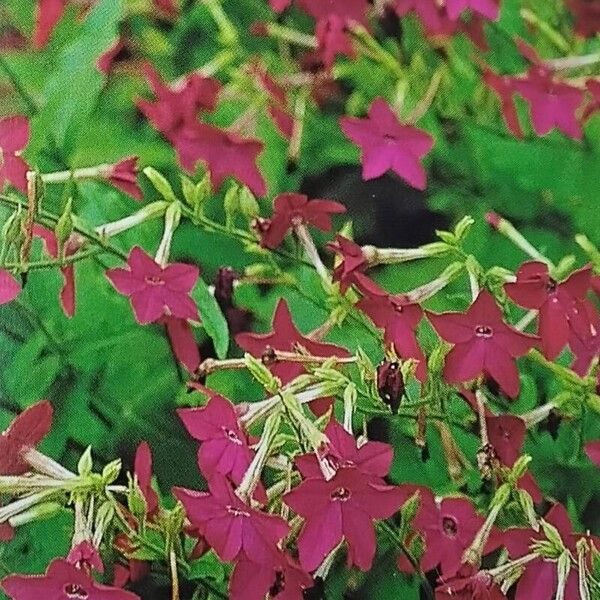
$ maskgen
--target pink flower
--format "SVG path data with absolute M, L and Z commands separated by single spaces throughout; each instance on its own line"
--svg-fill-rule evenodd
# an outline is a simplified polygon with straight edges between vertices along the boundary
M 76 600 L 139 600 L 138 596 L 134 593 L 96 583 L 86 571 L 78 568 L 63 559 L 57 559 L 51 562 L 45 575 L 29 576 L 12 575 L 5 578 L 0 585 L 8 596 L 13 600 L 39 600 L 44 597 L 53 600 L 71 599 Z
M 71 564 L 75 566 L 79 569 L 93 569 L 100 573 L 104 573 L 104 565 L 98 551 L 90 541 L 85 540 L 72 548 L 69 553 L 66 560 Z
M 444 369 L 444 378 L 450 385 L 471 380 L 483 373 L 493 378 L 510 398 L 518 396 L 520 384 L 518 371 L 514 359 L 528 352 L 537 342 L 538 338 L 524 334 L 504 323 L 501 311 L 490 292 L 484 289 L 480 293 L 477 299 L 465 313 L 446 313 L 439 315 L 428 313 L 428 317 L 439 335 L 454 346 L 447 356 Z
M 393 6 L 398 16 L 403 17 L 410 13 L 415 13 L 421 21 L 428 32 L 440 33 L 442 21 L 446 13 L 441 9 L 435 0 L 396 0 Z
M 209 480 L 215 475 L 230 477 L 235 485 L 240 484 L 253 458 L 254 454 L 250 448 L 248 436 L 244 429 L 240 426 L 235 408 L 226 398 L 202 386 L 195 386 L 211 398 L 205 407 L 201 408 L 179 409 L 177 413 L 191 437 L 201 442 L 198 452 L 198 465 L 204 476 Z
M 417 361 L 416 376 L 422 381 L 426 380 L 427 372 L 426 359 L 417 341 L 415 331 L 423 316 L 423 311 L 419 305 L 406 303 L 401 295 L 388 294 L 383 290 L 374 287 L 370 294 L 366 294 L 358 303 L 357 307 L 367 315 L 377 327 L 384 329 L 386 343 L 393 345 L 399 356 L 403 359 L 411 358 Z
M 68 318 L 73 317 L 75 310 L 75 275 L 74 264 L 68 264 L 60 268 L 63 278 L 63 286 L 60 293 L 60 301 L 64 313 Z M 36 223 L 33 227 L 33 235 L 42 239 L 46 253 L 53 259 L 58 259 L 59 255 L 58 241 L 54 232 Z M 80 246 L 80 242 L 77 236 L 71 236 L 64 245 L 64 256 L 71 256 L 79 250 Z
M 476 570 L 472 565 L 462 565 L 459 571 L 452 577 L 445 579 L 440 579 L 440 585 L 436 589 L 436 600 L 444 600 L 448 599 L 457 600 L 506 600 L 506 596 L 502 592 L 499 586 L 487 572 Z
M 111 184 L 127 194 L 138 200 L 143 200 L 143 194 L 137 182 L 137 176 L 138 170 L 137 165 L 138 157 L 133 156 L 124 159 L 113 165 L 106 178 Z
M 165 316 L 160 320 L 165 326 L 172 350 L 177 359 L 190 373 L 194 373 L 200 364 L 201 358 L 197 342 L 192 328 L 187 320 L 170 316 Z
M 159 511 L 159 501 L 158 496 L 152 485 L 152 471 L 153 463 L 151 450 L 147 442 L 143 441 L 138 447 L 136 451 L 134 463 L 134 472 L 140 489 L 146 502 L 147 508 L 147 516 L 152 517 Z
M 585 446 L 585 451 L 590 460 L 595 463 L 600 468 L 600 440 L 596 441 L 588 442 Z
M 7 182 L 23 193 L 27 193 L 27 180 L 26 175 L 29 168 L 27 164 L 20 156 L 21 151 L 27 146 L 30 135 L 30 131 L 28 119 L 22 116 L 11 116 L 0 120 L 0 171 L 0 190 L 1 192 Z
M 232 176 L 244 184 L 257 196 L 265 196 L 267 191 L 266 183 L 257 165 L 257 159 L 264 146 L 259 140 L 244 138 L 235 133 L 226 131 L 205 123 L 196 123 L 186 127 L 179 133 L 174 141 L 181 165 L 188 171 L 193 171 L 198 161 L 203 161 L 210 173 L 211 181 L 214 190 L 219 190 L 226 177 Z
M 47 44 L 54 29 L 57 24 L 61 19 L 65 11 L 68 0 L 38 0 L 36 9 L 35 22 L 35 28 L 33 36 L 33 44 L 34 48 L 39 49 L 44 48 Z
M 269 566 L 277 564 L 279 555 L 278 542 L 288 534 L 289 525 L 279 517 L 256 510 L 241 501 L 232 489 L 228 481 L 215 475 L 209 482 L 210 493 L 198 492 L 181 488 L 174 488 L 174 495 L 183 503 L 189 520 L 203 535 L 222 561 L 233 561 L 244 555 L 257 564 Z
M 581 126 L 577 118 L 576 112 L 583 102 L 584 98 L 584 91 L 565 83 L 554 81 L 550 72 L 538 66 L 534 66 L 529 70 L 527 78 L 514 80 L 514 88 L 530 105 L 532 122 L 535 132 L 540 136 L 548 134 L 554 127 L 558 128 L 564 135 L 578 140 L 582 139 L 583 134 Z
M 281 553 L 278 561 L 271 565 L 258 565 L 243 554 L 236 564 L 230 579 L 229 596 L 230 600 L 263 600 L 268 593 L 270 598 L 280 600 L 304 600 L 303 591 L 312 587 L 314 582 L 311 576 L 286 554 Z
M 274 211 L 269 225 L 261 236 L 261 246 L 274 249 L 281 244 L 288 231 L 296 224 L 310 224 L 324 232 L 331 231 L 332 227 L 331 215 L 344 213 L 347 209 L 342 204 L 327 200 L 309 200 L 306 195 L 295 193 L 284 193 L 277 196 L 274 200 Z
M 587 375 L 590 367 L 596 357 L 600 356 L 600 314 L 594 305 L 589 301 L 585 300 L 582 305 L 583 314 L 585 318 L 581 324 L 578 320 L 579 326 L 571 329 L 569 339 L 569 347 L 576 358 L 570 368 L 582 377 Z
M 279 13 L 282 12 L 290 6 L 292 2 L 292 0 L 269 0 L 270 5 L 273 10 Z
M 502 115 L 505 123 L 510 132 L 519 139 L 523 139 L 523 133 L 518 116 L 514 100 L 514 94 L 515 90 L 513 77 L 500 75 L 487 68 L 484 72 L 483 79 L 487 86 L 493 90 L 497 96 L 500 102 Z
M 152 64 L 148 63 L 143 66 L 144 74 L 155 97 L 155 101 L 139 99 L 136 104 L 155 128 L 172 143 L 183 128 L 188 125 L 194 125 L 197 121 L 198 114 L 201 110 L 210 111 L 215 109 L 221 85 L 216 79 L 206 78 L 197 73 L 192 73 L 175 83 L 171 84 L 166 84 Z
M 567 0 L 568 5 L 575 18 L 575 32 L 584 37 L 594 37 L 600 30 L 600 5 L 593 0 Z
M 582 119 L 583 122 L 587 121 L 590 117 L 600 111 L 600 82 L 590 78 L 586 83 L 586 90 L 591 95 L 591 99 L 587 103 L 583 112 Z
M 13 540 L 15 533 L 13 527 L 6 523 L 2 523 L 0 526 L 0 542 L 9 542 Z
M 318 53 L 326 69 L 330 69 L 337 54 L 353 57 L 354 51 L 351 42 L 347 34 L 347 28 L 356 22 L 367 27 L 366 14 L 368 4 L 366 0 L 300 0 L 299 5 L 316 20 L 316 35 L 319 45 Z
M 119 56 L 126 46 L 125 40 L 123 38 L 119 37 L 112 45 L 109 49 L 104 52 L 98 59 L 96 65 L 98 70 L 105 75 L 109 74 L 117 57 Z
M 333 279 L 340 283 L 340 290 L 344 294 L 351 285 L 356 285 L 360 287 L 366 278 L 363 273 L 369 265 L 361 247 L 352 241 L 338 234 L 334 243 L 328 244 L 328 248 L 337 254 L 341 255 L 341 260 L 334 270 Z
M 279 131 L 288 141 L 292 138 L 294 127 L 294 120 L 291 114 L 286 90 L 273 79 L 266 70 L 258 64 L 251 66 L 251 71 L 257 78 L 258 82 L 267 94 L 269 102 L 267 110 L 273 122 Z
M 529 600 L 533 598 L 554 597 L 558 584 L 557 567 L 556 562 L 539 558 L 527 564 L 525 571 L 519 580 L 516 591 L 515 600 Z M 512 560 L 529 554 L 532 543 L 538 540 L 544 540 L 543 531 L 537 532 L 529 529 L 513 528 L 506 531 L 504 537 L 504 543 Z M 573 556 L 577 556 L 576 543 L 582 536 L 573 533 L 571 523 L 566 509 L 561 504 L 555 504 L 543 519 L 549 523 L 557 529 L 567 549 L 571 551 Z M 580 600 L 577 570 L 572 569 L 568 577 L 565 593 L 565 600 Z
M 165 315 L 182 319 L 199 320 L 197 307 L 189 295 L 199 276 L 199 269 L 195 266 L 178 263 L 172 263 L 163 268 L 140 248 L 136 246 L 131 251 L 127 260 L 129 269 L 118 268 L 112 269 L 105 273 L 117 291 L 129 297 L 137 321 L 141 324 L 146 324 L 158 321 Z
M 591 279 L 591 266 L 587 266 L 571 274 L 567 279 L 560 283 L 551 278 L 547 264 L 533 261 L 524 263 L 517 272 L 517 282 L 505 284 L 505 291 L 512 300 L 522 307 L 539 310 L 539 321 L 538 334 L 541 338 L 542 351 L 547 359 L 554 360 L 568 342 L 570 331 L 573 327 L 581 331 L 581 322 L 585 312 L 582 302 L 590 287 Z
M 369 441 L 358 446 L 356 439 L 349 433 L 344 428 L 337 420 L 331 419 L 324 432 L 330 442 L 322 457 L 334 470 L 347 469 L 356 469 L 364 478 L 381 485 L 385 484 L 383 478 L 388 475 L 393 459 L 393 447 L 387 443 Z M 316 457 L 313 453 L 296 457 L 295 464 L 305 479 L 315 478 L 322 479 L 323 475 Z
M 9 272 L 3 269 L 0 269 L 0 305 L 9 303 L 19 295 L 21 291 L 21 285 Z
M 451 20 L 457 20 L 460 15 L 465 11 L 469 9 L 475 13 L 480 14 L 489 20 L 496 21 L 499 16 L 499 9 L 498 0 L 446 0 L 446 8 L 448 15 Z
M 21 475 L 27 473 L 30 469 L 29 465 L 22 459 L 22 452 L 29 448 L 35 448 L 48 433 L 52 425 L 53 409 L 51 404 L 47 401 L 41 401 L 23 411 L 0 436 L 0 475 Z
M 526 433 L 526 426 L 524 421 L 520 417 L 509 414 L 497 416 L 487 416 L 486 419 L 489 440 L 495 451 L 498 459 L 504 466 L 511 468 L 520 456 L 525 439 Z M 531 495 L 534 502 L 538 503 L 542 501 L 543 497 L 539 488 L 532 475 L 528 472 L 523 476 L 519 482 L 519 487 L 525 490 Z
M 426 545 L 426 549 L 421 561 L 421 568 L 426 572 L 440 566 L 442 575 L 453 575 L 460 569 L 464 552 L 472 543 L 477 533 L 483 524 L 485 519 L 476 513 L 470 500 L 459 497 L 450 497 L 442 499 L 438 504 L 431 493 L 424 488 L 420 490 L 421 504 L 418 513 L 413 522 L 413 528 L 422 535 Z M 487 555 L 501 545 L 501 535 L 494 528 L 484 551 Z M 402 560 L 399 565 L 404 570 L 412 571 Z
M 410 125 L 402 125 L 387 102 L 381 98 L 377 98 L 370 107 L 367 118 L 342 117 L 340 123 L 344 134 L 362 150 L 363 180 L 370 180 L 384 175 L 388 170 L 392 170 L 413 187 L 422 190 L 426 188 L 426 173 L 419 160 L 433 148 L 434 140 L 429 134 Z
M 269 348 L 286 352 L 294 352 L 299 345 L 315 356 L 326 357 L 332 356 L 343 357 L 350 356 L 345 349 L 335 345 L 316 342 L 302 335 L 294 324 L 286 301 L 282 298 L 278 304 L 273 318 L 272 331 L 266 334 L 243 333 L 236 336 L 236 342 L 242 349 L 256 357 L 261 357 Z M 298 363 L 281 361 L 276 363 L 271 367 L 271 371 L 285 383 L 288 383 L 304 371 L 303 366 Z
M 360 570 L 369 571 L 375 554 L 376 542 L 372 520 L 389 518 L 398 510 L 402 502 L 402 491 L 396 487 L 374 482 L 369 478 L 365 478 L 362 472 L 355 468 L 341 468 L 331 480 L 309 478 L 284 496 L 284 500 L 294 511 L 306 520 L 298 539 L 298 547 L 301 566 L 308 571 L 316 569 L 333 549 L 345 538 L 348 546 L 348 565 L 356 565 Z

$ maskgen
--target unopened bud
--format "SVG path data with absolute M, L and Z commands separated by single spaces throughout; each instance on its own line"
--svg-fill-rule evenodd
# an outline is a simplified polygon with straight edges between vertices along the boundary
M 278 391 L 281 386 L 281 382 L 270 371 L 261 360 L 259 360 L 250 354 L 246 352 L 244 359 L 247 368 L 251 374 L 265 389 L 274 394 Z
M 109 485 L 113 483 L 119 477 L 122 467 L 122 463 L 121 459 L 116 459 L 105 466 L 102 472 L 102 479 L 105 485 Z
M 92 472 L 93 467 L 92 450 L 91 446 L 88 446 L 80 458 L 78 462 L 78 472 L 81 477 L 85 477 L 89 476 Z
M 243 186 L 239 192 L 239 206 L 241 213 L 249 219 L 253 219 L 257 217 L 259 213 L 259 207 L 257 199 L 247 186 Z
M 15 528 L 31 522 L 42 520 L 50 518 L 56 515 L 63 507 L 62 505 L 57 502 L 44 502 L 28 510 L 22 512 L 8 519 L 8 523 Z
M 539 532 L 540 527 L 533 500 L 530 494 L 526 490 L 520 489 L 516 491 L 520 507 L 530 526 L 534 531 Z
M 142 171 L 150 181 L 153 186 L 166 201 L 170 203 L 178 200 L 171 185 L 165 177 L 155 169 L 151 167 L 147 167 Z

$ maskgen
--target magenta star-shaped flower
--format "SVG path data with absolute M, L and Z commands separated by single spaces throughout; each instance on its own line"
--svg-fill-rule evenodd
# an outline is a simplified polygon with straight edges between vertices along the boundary
M 226 131 L 204 123 L 196 123 L 185 127 L 176 137 L 174 143 L 182 167 L 189 171 L 193 171 L 198 161 L 204 162 L 210 173 L 211 181 L 214 190 L 218 190 L 226 178 L 231 176 L 247 186 L 257 197 L 266 195 L 266 183 L 257 165 L 257 159 L 264 146 L 259 140 L 244 138 L 235 133 Z
M 222 85 L 217 80 L 205 77 L 197 73 L 192 73 L 175 83 L 167 85 L 152 64 L 146 63 L 143 68 L 143 72 L 156 99 L 152 101 L 141 99 L 137 100 L 137 106 L 160 133 L 173 143 L 175 139 L 184 127 L 196 124 L 199 111 L 211 111 L 215 109 Z
M 177 318 L 170 316 L 165 316 L 160 320 L 165 326 L 172 350 L 177 359 L 190 373 L 194 373 L 199 366 L 201 361 L 200 352 L 194 334 L 193 329 L 190 325 L 187 319 Z
M 373 520 L 389 518 L 400 508 L 403 497 L 401 490 L 396 487 L 374 482 L 356 468 L 344 468 L 338 470 L 334 477 L 328 481 L 324 479 L 308 478 L 283 497 L 286 504 L 306 520 L 298 539 L 299 556 L 302 567 L 310 572 L 317 568 L 331 551 L 345 538 L 348 547 L 348 565 L 355 565 L 364 572 L 370 569 L 375 554 L 376 544 Z
M 477 13 L 490 20 L 495 21 L 499 18 L 499 7 L 498 0 L 446 0 L 446 8 L 448 15 L 451 20 L 457 20 L 462 13 L 469 9 L 474 13 Z
M 199 269 L 195 266 L 179 263 L 174 263 L 162 267 L 140 248 L 136 246 L 131 251 L 127 260 L 128 269 L 117 268 L 107 271 L 106 275 L 117 291 L 129 297 L 137 321 L 141 324 L 146 324 L 158 321 L 165 315 L 171 316 L 182 319 L 199 320 L 197 308 L 189 294 L 193 288 L 199 276 Z
M 63 285 L 60 294 L 60 301 L 64 314 L 68 317 L 72 317 L 75 312 L 75 271 L 74 264 L 68 264 L 60 268 L 63 278 Z M 40 225 L 36 224 L 33 227 L 33 235 L 41 239 L 43 242 L 46 253 L 52 258 L 59 259 L 59 252 L 58 241 L 53 231 Z M 63 250 L 64 256 L 71 256 L 79 250 L 80 246 L 80 241 L 77 236 L 71 236 L 65 244 Z
M 366 14 L 368 6 L 367 0 L 299 0 L 299 4 L 303 10 L 317 20 L 326 19 L 332 16 L 338 17 L 345 22 L 354 22 L 366 24 Z
M 462 565 L 460 569 L 454 576 L 447 578 L 440 578 L 440 585 L 435 589 L 436 600 L 506 600 L 506 596 L 502 592 L 501 588 L 487 572 L 483 571 L 479 571 L 471 565 Z
M 332 251 L 341 256 L 341 260 L 334 270 L 333 279 L 340 283 L 340 290 L 344 294 L 351 285 L 355 285 L 360 286 L 364 281 L 363 273 L 368 266 L 367 260 L 360 246 L 352 241 L 338 234 L 334 243 L 330 243 L 327 247 Z
M 100 573 L 104 573 L 104 565 L 98 550 L 90 541 L 86 539 L 72 547 L 66 559 L 71 564 L 75 566 L 79 569 L 92 569 Z
M 407 303 L 401 295 L 391 295 L 380 289 L 372 288 L 370 294 L 366 295 L 358 302 L 357 307 L 370 317 L 376 326 L 384 330 L 386 343 L 393 345 L 399 357 L 406 359 L 411 358 L 417 360 L 416 376 L 422 381 L 426 380 L 427 372 L 426 359 L 417 341 L 415 331 L 423 316 L 423 311 L 419 305 Z
M 21 285 L 10 272 L 0 268 L 0 305 L 9 303 L 19 295 L 21 291 Z
M 582 303 L 591 285 L 591 266 L 587 266 L 573 273 L 564 282 L 557 282 L 550 276 L 547 264 L 534 261 L 524 263 L 518 271 L 516 282 L 504 285 L 507 295 L 521 307 L 539 310 L 539 319 L 538 334 L 541 338 L 541 347 L 546 359 L 553 360 L 557 357 L 568 342 L 571 328 L 580 329 L 584 311 Z
M 46 46 L 55 27 L 61 19 L 67 6 L 68 0 L 38 0 L 35 15 L 35 24 L 33 36 L 33 45 L 35 49 L 40 49 Z
M 331 215 L 344 213 L 346 210 L 345 206 L 337 202 L 322 199 L 310 200 L 306 195 L 295 193 L 284 193 L 277 196 L 273 201 L 274 211 L 269 224 L 261 233 L 261 245 L 266 248 L 275 249 L 281 244 L 288 231 L 296 225 L 302 224 L 311 225 L 322 231 L 329 232 L 332 228 Z
M 263 600 L 269 593 L 269 598 L 275 600 L 304 600 L 303 591 L 312 587 L 314 583 L 311 576 L 286 554 L 280 553 L 279 560 L 272 565 L 260 565 L 243 555 L 237 562 L 230 578 L 229 591 L 229 600 Z
M 355 52 L 347 33 L 346 21 L 334 13 L 326 17 L 317 21 L 315 32 L 318 43 L 318 54 L 324 67 L 328 70 L 332 68 L 336 55 L 344 55 L 354 59 Z
M 515 600 L 529 600 L 535 598 L 553 598 L 556 592 L 558 583 L 557 568 L 556 562 L 545 560 L 541 557 L 525 565 L 525 570 L 517 585 Z M 533 542 L 545 539 L 542 530 L 536 532 L 530 529 L 520 528 L 515 528 L 504 531 L 504 543 L 511 559 L 517 559 L 530 553 L 530 547 Z M 544 518 L 546 522 L 554 526 L 558 531 L 567 549 L 576 557 L 577 553 L 576 544 L 581 537 L 588 537 L 573 533 L 571 523 L 566 509 L 561 504 L 555 504 Z M 577 569 L 571 569 L 566 583 L 565 600 L 580 600 Z M 596 547 L 599 540 L 595 539 Z
M 514 359 L 528 352 L 538 341 L 537 337 L 524 334 L 509 326 L 504 322 L 502 313 L 491 293 L 483 289 L 476 300 L 465 313 L 450 312 L 439 315 L 428 313 L 428 317 L 438 334 L 445 340 L 455 345 L 446 357 L 443 374 L 446 381 L 451 384 L 469 381 L 481 374 L 488 375 L 497 382 L 502 390 L 511 398 L 518 396 L 520 386 L 519 375 Z
M 239 424 L 238 415 L 233 404 L 222 396 L 202 386 L 194 386 L 204 393 L 209 395 L 209 400 L 205 407 L 199 408 L 179 409 L 177 413 L 191 437 L 201 442 L 198 452 L 198 464 L 204 476 L 209 480 L 216 474 L 230 478 L 236 486 L 240 484 L 254 456 L 254 452 L 250 449 L 248 434 Z
M 420 161 L 433 147 L 434 141 L 429 134 L 410 125 L 401 124 L 387 102 L 381 98 L 377 98 L 370 107 L 367 118 L 342 117 L 340 121 L 343 132 L 350 140 L 362 149 L 363 180 L 369 180 L 382 176 L 390 169 L 412 186 L 423 191 L 426 186 L 426 173 Z
M 486 69 L 483 75 L 483 79 L 489 88 L 493 90 L 500 102 L 503 119 L 507 127 L 512 134 L 519 139 L 522 139 L 524 135 L 521 126 L 514 101 L 514 96 L 515 90 L 513 77 L 503 75 L 499 75 L 490 69 Z
M 80 569 L 63 559 L 56 559 L 50 563 L 45 575 L 11 575 L 2 580 L 0 586 L 12 600 L 39 600 L 43 599 L 52 600 L 140 600 L 136 594 L 120 589 L 99 584 L 84 570 Z
M 364 477 L 378 484 L 385 484 L 383 478 L 388 475 L 393 459 L 393 447 L 387 443 L 368 441 L 359 446 L 354 436 L 347 432 L 337 420 L 331 419 L 324 432 L 330 442 L 320 458 L 326 461 L 334 470 L 347 469 L 355 469 Z M 315 478 L 322 479 L 323 475 L 315 453 L 298 456 L 295 460 L 295 464 L 305 479 Z
M 29 140 L 30 134 L 29 122 L 27 118 L 22 116 L 11 116 L 0 120 L 0 190 L 1 192 L 7 182 L 23 193 L 27 193 L 27 180 L 26 175 L 29 168 L 26 162 L 21 158 L 20 153 L 27 145 Z
M 495 451 L 498 459 L 503 465 L 509 468 L 513 467 L 520 455 L 525 441 L 526 433 L 526 425 L 522 418 L 512 415 L 490 416 L 486 417 L 486 421 L 489 440 Z M 534 502 L 538 503 L 543 500 L 542 494 L 536 482 L 531 473 L 527 472 L 519 481 L 519 487 L 527 491 L 531 496 Z
M 278 542 L 288 534 L 289 526 L 282 518 L 256 510 L 243 502 L 234 492 L 226 479 L 215 476 L 209 480 L 210 493 L 193 491 L 182 488 L 174 488 L 174 494 L 184 505 L 189 520 L 204 536 L 209 544 L 223 561 L 232 561 L 238 559 L 242 554 L 257 564 L 270 566 L 277 564 L 279 555 Z
M 425 541 L 426 549 L 420 563 L 422 569 L 426 572 L 439 567 L 443 576 L 453 575 L 460 569 L 464 552 L 472 543 L 477 533 L 484 522 L 484 518 L 477 514 L 470 500 L 460 497 L 447 497 L 437 503 L 428 489 L 419 489 L 421 502 L 420 508 L 413 522 L 414 529 L 422 535 Z M 500 546 L 502 541 L 500 533 L 494 527 L 484 551 L 485 554 L 492 552 Z M 400 570 L 411 570 L 405 561 L 400 561 Z
M 557 128 L 566 136 L 579 140 L 583 138 L 583 132 L 576 113 L 584 99 L 584 91 L 565 83 L 555 81 L 549 71 L 534 65 L 529 71 L 526 79 L 514 79 L 514 88 L 526 101 L 530 106 L 532 123 L 536 134 L 542 136 L 548 134 L 552 129 Z
M 35 448 L 49 432 L 52 424 L 53 408 L 49 401 L 42 401 L 24 410 L 24 411 L 15 418 L 11 424 L 0 436 L 0 475 L 23 475 L 29 471 L 31 467 L 22 459 L 22 452 L 28 448 Z
M 335 345 L 316 342 L 302 335 L 294 324 L 286 301 L 282 298 L 278 304 L 273 318 L 272 331 L 266 334 L 243 333 L 236 335 L 236 342 L 242 349 L 259 358 L 270 348 L 276 350 L 287 352 L 295 352 L 298 346 L 305 348 L 312 356 L 327 357 L 331 356 L 346 357 L 350 355 L 345 349 Z M 281 361 L 274 364 L 270 367 L 273 374 L 280 378 L 284 384 L 289 382 L 299 375 L 304 372 L 304 367 L 298 363 Z

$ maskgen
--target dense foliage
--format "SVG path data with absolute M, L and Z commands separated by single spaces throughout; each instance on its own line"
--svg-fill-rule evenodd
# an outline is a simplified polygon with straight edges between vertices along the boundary
M 378 598 L 597 600 L 600 593 L 600 344 L 600 183 L 600 10 L 593 0 L 4 0 L 0 4 L 0 428 L 0 598 L 57 600 Z

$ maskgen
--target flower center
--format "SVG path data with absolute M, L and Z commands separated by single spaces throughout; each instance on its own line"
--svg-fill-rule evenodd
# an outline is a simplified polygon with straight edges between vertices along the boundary
M 556 292 L 557 288 L 557 283 L 554 279 L 550 279 L 546 285 L 546 291 L 550 294 Z
M 385 133 L 383 136 L 383 138 L 386 142 L 391 143 L 396 142 L 397 140 L 397 139 L 394 135 Z
M 237 445 L 242 445 L 242 442 L 237 434 L 232 430 L 222 427 L 222 431 L 224 432 L 226 438 L 231 442 Z
M 444 517 L 442 520 L 442 524 L 443 530 L 445 535 L 451 538 L 456 538 L 458 531 L 458 527 L 457 523 L 455 519 L 451 517 Z
M 87 600 L 89 596 L 88 592 L 78 584 L 67 584 L 64 588 L 64 592 L 66 596 L 70 599 L 75 600 Z
M 235 517 L 250 517 L 250 513 L 241 509 L 234 507 L 230 505 L 227 505 L 226 508 L 229 514 Z
M 145 278 L 145 282 L 150 285 L 154 286 L 158 286 L 163 285 L 165 284 L 164 280 L 161 277 L 157 276 L 146 276 Z
M 487 338 L 491 338 L 493 335 L 493 330 L 490 326 L 482 325 L 478 325 L 475 329 L 475 333 L 477 337 Z
M 351 496 L 351 492 L 347 488 L 339 487 L 331 493 L 331 499 L 334 501 L 339 501 L 344 502 L 348 500 Z

